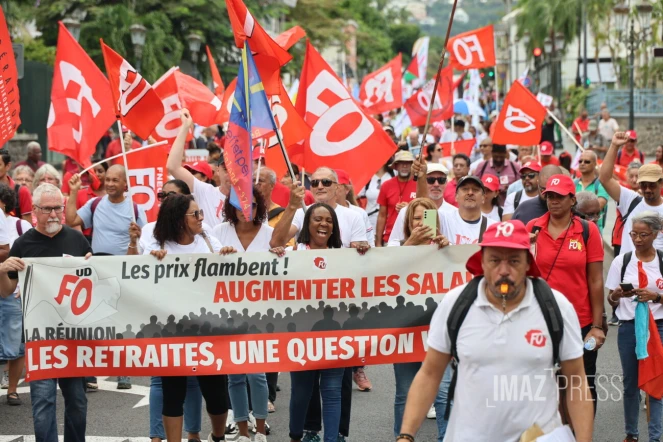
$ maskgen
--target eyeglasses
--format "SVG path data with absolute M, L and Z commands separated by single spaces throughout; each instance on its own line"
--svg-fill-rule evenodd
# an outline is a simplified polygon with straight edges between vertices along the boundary
M 312 187 L 315 188 L 319 187 L 319 184 L 322 184 L 323 187 L 330 187 L 331 185 L 336 183 L 336 182 L 330 179 L 311 179 L 310 182 Z
M 158 192 L 157 194 L 157 198 L 160 200 L 162 200 L 172 195 L 174 195 L 178 193 L 174 191 L 171 191 L 166 193 L 162 192 Z
M 633 239 L 639 238 L 644 240 L 645 239 L 653 234 L 653 232 L 646 233 L 644 232 L 640 233 L 632 231 L 630 233 L 629 231 L 629 236 Z
M 433 185 L 436 181 L 441 185 L 445 184 L 447 182 L 447 178 L 445 177 L 427 177 L 426 180 L 429 185 Z
M 537 175 L 537 173 L 531 172 L 533 173 L 522 174 L 521 173 L 520 178 L 521 180 L 530 179 L 534 179 Z
M 37 207 L 42 214 L 50 214 L 53 210 L 57 214 L 59 214 L 63 212 L 65 208 L 64 206 L 46 207 L 34 206 Z
M 600 217 L 600 212 L 598 213 L 587 213 L 587 214 L 580 212 L 576 212 L 577 216 L 585 220 L 590 221 L 597 221 Z
M 579 164 L 591 164 L 591 161 L 589 160 L 581 160 L 580 159 Z
M 202 209 L 189 213 L 184 214 L 187 216 L 192 216 L 199 220 L 204 218 L 204 212 Z

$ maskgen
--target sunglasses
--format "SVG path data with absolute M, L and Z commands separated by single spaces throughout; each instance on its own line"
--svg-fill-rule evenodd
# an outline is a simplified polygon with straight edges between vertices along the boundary
M 589 160 L 581 160 L 580 159 L 579 164 L 591 164 L 591 161 Z
M 520 178 L 521 180 L 530 179 L 534 179 L 537 175 L 537 173 L 531 172 L 533 173 L 522 174 L 521 173 Z
M 158 192 L 157 195 L 158 200 L 162 200 L 169 196 L 177 194 L 177 192 L 173 191 L 171 191 L 166 193 L 162 192 Z
M 204 213 L 202 209 L 189 213 L 184 214 L 187 216 L 192 216 L 199 220 L 204 218 Z
M 429 185 L 433 185 L 436 181 L 441 185 L 445 184 L 447 180 L 447 178 L 445 177 L 427 177 L 426 180 Z
M 310 179 L 311 186 L 315 188 L 319 187 L 319 184 L 322 184 L 323 187 L 329 187 L 336 182 L 330 179 L 312 179 L 311 181 Z

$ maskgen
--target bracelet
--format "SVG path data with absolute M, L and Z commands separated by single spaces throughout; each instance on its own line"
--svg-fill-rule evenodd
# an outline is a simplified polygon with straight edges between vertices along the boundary
M 139 247 L 130 245 L 127 247 L 130 248 L 137 249 Z
M 406 433 L 402 433 L 397 436 L 396 441 L 400 440 L 401 439 L 405 439 L 409 441 L 410 442 L 414 442 L 414 437 L 411 435 Z
M 589 328 L 591 329 L 595 329 L 594 328 L 598 329 L 603 330 L 603 327 L 601 326 L 593 325 Z
M 613 303 L 619 303 L 619 301 L 618 300 L 614 300 L 612 297 L 612 296 L 614 292 L 608 295 L 608 300 Z

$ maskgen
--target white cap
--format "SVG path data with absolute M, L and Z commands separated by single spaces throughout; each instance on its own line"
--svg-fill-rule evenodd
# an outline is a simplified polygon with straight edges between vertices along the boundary
M 435 172 L 440 172 L 446 175 L 449 175 L 449 172 L 447 168 L 443 165 L 439 163 L 431 163 L 427 164 L 427 174 L 429 174 Z

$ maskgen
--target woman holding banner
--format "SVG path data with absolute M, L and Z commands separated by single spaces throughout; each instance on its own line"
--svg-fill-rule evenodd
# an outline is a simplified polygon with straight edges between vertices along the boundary
M 424 211 L 429 210 L 437 212 L 437 207 L 433 201 L 427 198 L 417 198 L 408 204 L 404 226 L 404 239 L 401 246 L 416 246 L 436 244 L 441 248 L 448 246 L 449 242 L 440 232 L 440 222 L 437 218 L 437 232 L 432 232 L 429 226 L 424 225 Z M 422 364 L 418 362 L 404 363 L 394 364 L 394 372 L 396 385 L 394 403 L 394 436 L 400 435 L 401 426 L 408 392 L 414 378 Z M 440 385 L 433 406 L 426 416 L 431 419 L 436 418 L 438 430 L 438 441 L 442 441 L 445 435 L 448 421 L 444 419 L 448 391 L 451 378 L 451 369 L 448 368 Z
M 161 260 L 168 254 L 203 253 L 217 253 L 226 254 L 236 251 L 231 247 L 223 247 L 213 238 L 208 238 L 203 231 L 204 214 L 190 195 L 173 194 L 163 200 L 154 229 L 153 240 L 144 250 L 142 254 L 149 254 Z M 181 440 L 185 399 L 188 391 L 192 394 L 197 393 L 192 389 L 187 387 L 187 376 L 169 376 L 161 378 L 163 393 L 162 416 L 167 440 Z M 212 425 L 212 433 L 209 440 L 218 441 L 223 440 L 228 408 L 226 391 L 227 387 L 227 375 L 212 375 L 195 377 L 205 400 L 207 409 Z M 134 245 L 140 235 L 133 232 L 130 239 Z M 190 432 L 189 438 L 198 439 L 198 435 Z M 151 434 L 157 441 L 160 436 Z M 189 427 L 188 431 L 195 430 Z
M 239 252 L 261 252 L 271 251 L 282 256 L 283 252 L 281 248 L 273 249 L 269 246 L 273 230 L 266 222 L 267 218 L 267 209 L 261 193 L 255 186 L 253 190 L 252 215 L 252 220 L 246 220 L 242 211 L 234 207 L 230 202 L 230 198 L 226 199 L 223 208 L 223 216 L 227 221 L 216 226 L 213 230 L 213 235 L 223 244 L 234 248 Z M 256 422 L 255 442 L 266 442 L 266 419 L 268 415 L 268 398 L 269 394 L 266 373 L 251 373 L 253 374 L 228 375 L 229 392 L 232 408 L 232 416 L 239 429 L 239 437 L 236 442 L 251 442 L 248 428 L 249 414 L 249 399 L 247 389 L 247 381 L 250 388 L 251 404 Z

